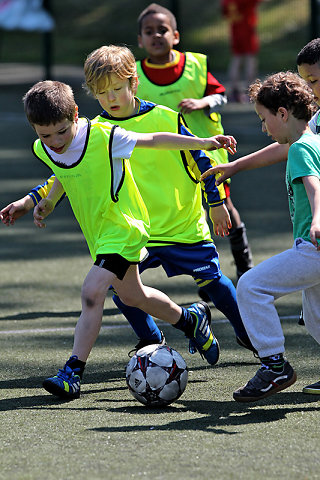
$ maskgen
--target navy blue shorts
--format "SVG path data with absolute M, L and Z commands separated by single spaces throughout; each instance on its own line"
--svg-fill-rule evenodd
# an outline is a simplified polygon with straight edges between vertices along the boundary
M 220 278 L 222 274 L 219 261 L 219 256 L 214 243 L 203 242 L 189 245 L 185 244 L 173 245 L 165 246 L 147 247 L 149 256 L 139 264 L 139 269 L 140 273 L 149 268 L 154 268 L 162 266 L 168 277 L 172 277 L 184 274 L 191 276 L 196 280 L 199 279 L 207 280 Z

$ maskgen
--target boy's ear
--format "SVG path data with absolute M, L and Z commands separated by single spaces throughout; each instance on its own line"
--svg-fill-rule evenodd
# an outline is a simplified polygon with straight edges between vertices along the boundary
M 78 121 L 79 115 L 78 111 L 78 107 L 76 104 L 75 109 L 75 111 L 74 120 L 76 124 Z
M 137 89 L 138 89 L 139 81 L 138 76 L 134 76 L 133 78 L 132 76 L 131 82 L 131 86 L 133 94 L 136 95 Z
M 177 29 L 176 31 L 175 29 L 174 34 L 173 45 L 178 45 L 180 41 L 180 35 Z
M 279 107 L 278 112 L 283 120 L 286 121 L 287 121 L 288 117 L 288 110 L 284 107 Z
M 138 44 L 139 48 L 144 48 L 142 41 L 142 39 L 141 35 L 138 35 Z

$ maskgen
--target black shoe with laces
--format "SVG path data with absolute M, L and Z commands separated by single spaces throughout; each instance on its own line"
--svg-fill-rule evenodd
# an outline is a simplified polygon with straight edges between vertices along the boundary
M 285 362 L 282 369 L 276 372 L 263 364 L 261 366 L 253 378 L 244 386 L 235 391 L 233 395 L 234 400 L 238 402 L 254 402 L 272 395 L 290 386 L 295 382 L 297 377 L 296 373 L 287 360 Z
M 129 358 L 133 357 L 137 352 L 139 350 L 149 345 L 154 345 L 152 344 L 163 346 L 161 345 L 166 345 L 166 340 L 164 335 L 162 331 L 160 331 L 161 335 L 161 340 L 158 342 L 156 342 L 152 340 L 144 339 L 140 339 L 139 341 L 132 350 L 131 349 L 128 353 Z

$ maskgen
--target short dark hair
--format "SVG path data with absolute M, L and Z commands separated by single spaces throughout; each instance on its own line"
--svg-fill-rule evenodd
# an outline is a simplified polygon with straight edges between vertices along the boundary
M 168 9 L 156 3 L 151 3 L 150 5 L 143 10 L 140 14 L 138 18 L 138 33 L 141 34 L 142 27 L 142 23 L 145 17 L 150 14 L 162 14 L 168 17 L 171 26 L 174 31 L 177 30 L 177 23 L 176 18 L 172 12 Z
M 73 122 L 76 111 L 76 105 L 72 89 L 70 86 L 64 83 L 57 81 L 46 80 L 37 83 L 24 95 L 23 100 L 25 112 L 28 120 L 31 124 L 44 125 L 55 124 L 67 119 Z
M 301 49 L 297 56 L 297 60 L 296 61 L 297 65 L 300 65 L 304 63 L 306 64 L 313 65 L 319 62 L 320 62 L 320 38 L 316 38 L 311 41 Z
M 305 81 L 296 74 L 292 72 L 280 72 L 269 76 L 263 81 L 257 79 L 249 88 L 249 96 L 252 102 L 261 104 L 275 115 L 280 107 L 284 107 L 289 111 L 298 119 L 308 122 L 311 118 L 315 110 L 314 98 L 311 90 Z

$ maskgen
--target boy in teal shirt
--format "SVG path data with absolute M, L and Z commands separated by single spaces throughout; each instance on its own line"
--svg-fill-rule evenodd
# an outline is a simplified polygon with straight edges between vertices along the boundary
M 296 381 L 296 373 L 284 356 L 284 338 L 279 317 L 274 304 L 275 299 L 294 292 L 302 291 L 304 320 L 308 332 L 320 343 L 320 182 L 320 137 L 313 134 L 308 124 L 313 114 L 313 95 L 306 82 L 291 72 L 282 72 L 270 76 L 263 82 L 257 81 L 250 86 L 249 93 L 250 97 L 255 104 L 256 111 L 262 123 L 262 129 L 281 145 L 289 145 L 286 173 L 286 181 L 290 213 L 293 225 L 294 242 L 293 247 L 259 264 L 240 278 L 237 288 L 237 298 L 242 318 L 249 336 L 261 359 L 261 366 L 254 377 L 244 386 L 234 392 L 234 399 L 239 402 L 250 402 L 260 400 L 288 387 Z M 304 388 L 304 393 L 318 393 L 320 381 Z M 248 159 L 244 159 L 238 163 L 249 166 Z M 256 166 L 262 166 L 260 161 Z

